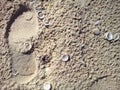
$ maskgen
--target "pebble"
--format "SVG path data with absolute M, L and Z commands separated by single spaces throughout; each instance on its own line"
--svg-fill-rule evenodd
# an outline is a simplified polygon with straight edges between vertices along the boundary
M 62 60 L 62 61 L 66 62 L 69 61 L 70 57 L 68 54 L 67 55 L 63 55 Z
M 30 12 L 28 13 L 27 13 L 26 17 L 25 17 L 27 21 L 29 21 L 33 18 L 33 14 Z
M 107 32 L 106 34 L 105 32 L 105 38 L 110 41 L 111 40 L 113 40 L 113 34 L 111 32 Z
M 94 36 L 95 35 L 99 35 L 100 34 L 100 30 L 97 28 L 93 29 Z
M 51 88 L 51 84 L 49 82 L 45 82 L 43 86 L 44 90 L 50 90 Z
M 44 64 L 49 62 L 49 56 L 47 55 L 43 55 L 41 59 L 42 59 L 42 63 Z

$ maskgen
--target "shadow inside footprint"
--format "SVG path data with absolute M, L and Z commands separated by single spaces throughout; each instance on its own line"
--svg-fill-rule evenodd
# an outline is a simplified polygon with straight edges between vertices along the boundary
M 19 5 L 19 9 L 15 12 L 16 13 L 12 15 L 8 23 L 7 24 L 5 35 L 5 36 L 3 37 L 8 38 L 11 26 L 15 20 L 16 19 L 18 19 L 16 18 L 23 14 L 23 12 L 24 12 L 28 11 L 28 7 L 27 7 L 24 5 Z

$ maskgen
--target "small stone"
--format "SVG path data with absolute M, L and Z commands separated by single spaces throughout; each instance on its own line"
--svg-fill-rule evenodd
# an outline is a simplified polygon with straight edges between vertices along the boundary
M 28 12 L 25 18 L 26 18 L 27 21 L 30 21 L 33 17 L 33 13 L 29 12 Z
M 40 69 L 41 67 L 41 69 L 45 69 L 45 65 L 41 65 Z
M 110 41 L 111 40 L 113 40 L 113 34 L 111 32 L 107 32 L 105 35 L 105 38 Z
M 93 29 L 94 36 L 95 35 L 99 35 L 100 34 L 100 30 L 97 28 Z
M 102 24 L 101 23 L 101 21 L 99 20 L 95 22 L 95 26 Z
M 68 55 L 64 55 L 62 58 L 62 61 L 66 62 L 70 60 L 70 56 L 67 54 Z
M 45 90 L 50 90 L 51 88 L 51 84 L 49 82 L 45 82 L 43 87 L 44 89 Z
M 50 58 L 48 55 L 44 55 L 40 58 L 42 59 L 42 64 L 44 64 L 49 62 Z
M 80 45 L 80 50 L 84 49 L 85 48 L 85 44 L 81 44 L 83 45 Z
M 41 74 L 40 77 L 41 81 L 42 80 L 46 78 L 45 74 Z

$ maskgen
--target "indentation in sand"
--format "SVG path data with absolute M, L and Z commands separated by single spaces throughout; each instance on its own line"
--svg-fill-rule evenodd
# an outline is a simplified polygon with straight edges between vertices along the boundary
M 115 85 L 117 85 L 115 80 L 110 78 L 111 77 L 107 77 L 102 79 L 101 79 L 95 82 L 94 83 L 90 88 L 90 89 L 87 90 L 117 90 L 117 86 Z
M 11 27 L 11 30 L 9 34 L 9 38 L 7 39 L 9 39 L 9 43 L 10 45 L 14 44 L 14 42 L 21 40 L 21 41 L 27 39 L 28 39 L 33 36 L 37 35 L 38 29 L 37 30 L 38 25 L 37 27 L 38 23 L 37 22 L 37 17 L 35 13 L 35 12 L 34 12 L 29 11 L 25 12 L 15 20 Z
M 6 39 L 8 39 L 8 43 L 10 50 L 12 54 L 12 67 L 13 73 L 12 71 L 13 77 L 13 78 L 16 82 L 21 83 L 26 83 L 33 79 L 35 77 L 37 69 L 37 65 L 36 61 L 34 57 L 33 51 L 34 47 L 33 46 L 33 41 L 32 43 L 31 38 L 37 35 L 38 31 L 38 24 L 36 12 L 34 10 L 30 10 L 26 8 L 24 7 L 26 6 L 21 6 L 23 7 L 18 10 L 18 11 L 22 11 L 20 12 L 16 12 L 14 16 L 13 14 L 11 21 L 7 24 L 9 24 L 6 29 Z M 24 10 L 25 9 L 27 10 Z

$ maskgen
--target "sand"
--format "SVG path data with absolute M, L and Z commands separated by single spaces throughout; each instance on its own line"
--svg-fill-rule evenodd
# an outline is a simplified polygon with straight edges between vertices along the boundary
M 0 0 L 0 62 L 0 90 L 44 90 L 45 83 L 49 82 L 49 86 L 50 90 L 120 90 L 120 38 L 113 40 L 107 40 L 105 36 L 106 32 L 110 32 L 114 35 L 120 35 L 120 0 L 59 0 Z M 64 55 L 69 55 L 69 60 L 64 61 L 62 59 Z

